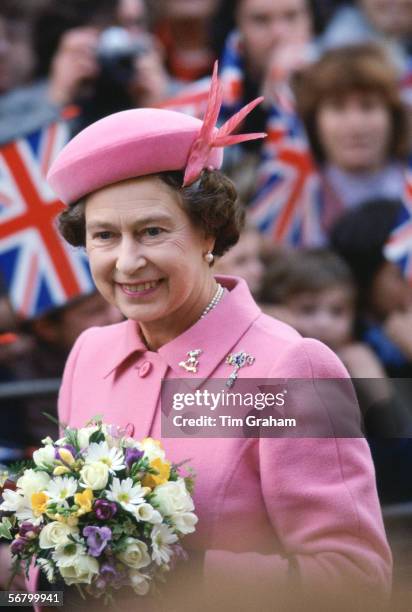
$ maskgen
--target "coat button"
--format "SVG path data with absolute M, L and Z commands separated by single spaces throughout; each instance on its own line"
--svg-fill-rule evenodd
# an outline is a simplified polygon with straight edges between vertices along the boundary
M 140 377 L 144 377 L 148 375 L 152 368 L 152 363 L 149 361 L 144 361 L 138 368 L 138 373 Z

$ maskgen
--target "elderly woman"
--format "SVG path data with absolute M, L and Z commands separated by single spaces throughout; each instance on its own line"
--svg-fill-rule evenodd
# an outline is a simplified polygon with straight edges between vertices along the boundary
M 213 277 L 213 261 L 237 242 L 242 221 L 233 184 L 219 172 L 223 145 L 259 135 L 229 135 L 251 106 L 218 131 L 214 127 L 219 105 L 219 88 L 214 78 L 209 107 L 204 122 L 177 112 L 141 108 L 112 115 L 87 128 L 68 144 L 53 165 L 48 178 L 57 195 L 69 205 L 59 221 L 64 236 L 71 244 L 86 247 L 96 285 L 104 297 L 123 312 L 126 322 L 103 328 L 93 328 L 81 335 L 69 356 L 59 398 L 60 421 L 78 427 L 99 412 L 107 422 L 122 425 L 132 422 L 136 439 L 148 436 L 161 439 L 169 458 L 177 463 L 189 458 L 197 474 L 194 498 L 199 521 L 196 532 L 184 541 L 190 557 L 185 570 L 172 572 L 163 602 L 166 610 L 258 610 L 289 609 L 290 599 L 300 589 L 311 595 L 356 593 L 356 603 L 365 605 L 374 594 L 382 602 L 390 589 L 391 555 L 385 538 L 368 447 L 363 438 L 197 438 L 193 436 L 162 438 L 160 397 L 162 380 L 176 380 L 190 387 L 216 379 L 228 379 L 233 369 L 226 357 L 242 352 L 252 357 L 247 367 L 238 367 L 235 386 L 246 378 L 346 378 L 347 373 L 335 355 L 318 341 L 302 338 L 295 330 L 261 313 L 243 280 L 235 277 Z M 140 609 L 144 602 L 136 595 L 133 601 Z

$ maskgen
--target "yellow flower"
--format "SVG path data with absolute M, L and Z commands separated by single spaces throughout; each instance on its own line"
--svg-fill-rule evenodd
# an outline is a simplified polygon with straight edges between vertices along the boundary
M 79 515 L 84 514 L 92 510 L 92 503 L 94 498 L 92 490 L 88 488 L 81 493 L 76 493 L 74 497 L 75 503 L 80 507 L 76 514 Z
M 64 516 L 59 514 L 55 514 L 53 518 L 58 521 L 62 523 L 66 524 L 70 526 L 76 526 L 78 523 L 78 518 L 74 515 L 68 516 Z
M 72 465 L 75 461 L 75 460 L 72 454 L 68 449 L 64 448 L 60 448 L 58 452 L 60 459 L 63 461 L 68 465 Z
M 53 472 L 53 475 L 58 476 L 68 473 L 71 471 L 69 467 L 63 466 L 60 465 L 55 468 Z
M 162 461 L 159 457 L 149 462 L 150 467 L 156 470 L 157 474 L 146 474 L 143 479 L 142 483 L 145 486 L 153 488 L 168 481 L 170 476 L 170 463 Z
M 47 504 L 49 497 L 43 492 L 38 493 L 33 493 L 31 497 L 31 503 L 34 515 L 39 516 L 45 512 Z

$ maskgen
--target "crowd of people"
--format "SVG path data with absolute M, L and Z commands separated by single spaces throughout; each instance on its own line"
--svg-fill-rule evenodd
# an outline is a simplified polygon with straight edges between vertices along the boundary
M 215 263 L 216 274 L 231 274 L 243 277 L 265 312 L 294 326 L 304 336 L 320 339 L 339 355 L 355 382 L 377 472 L 381 503 L 411 501 L 412 433 L 412 284 L 401 265 L 385 257 L 387 242 L 409 205 L 412 186 L 409 170 L 412 148 L 409 126 L 412 101 L 412 0 L 128 0 L 2 0 L 0 7 L 0 146 L 64 116 L 73 135 L 90 123 L 113 112 L 135 107 L 164 107 L 203 117 L 214 61 L 218 59 L 223 95 L 220 124 L 256 96 L 264 95 L 265 101 L 244 120 L 242 132 L 267 132 L 267 138 L 236 145 L 225 156 L 224 171 L 233 179 L 244 205 L 246 224 L 239 243 Z M 22 320 L 11 310 L 4 286 L 0 306 L 0 363 L 2 382 L 61 377 L 66 358 L 77 336 L 87 327 L 122 321 L 122 315 L 96 294 L 87 294 L 29 320 Z M 9 415 L 0 434 L 0 464 L 29 455 L 44 436 L 57 434 L 56 426 L 42 416 L 43 410 L 55 415 L 55 398 L 2 400 L 3 414 Z

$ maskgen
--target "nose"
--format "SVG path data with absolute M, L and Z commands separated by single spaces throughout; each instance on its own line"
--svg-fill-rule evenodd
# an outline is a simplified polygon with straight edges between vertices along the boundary
M 130 240 L 123 240 L 119 248 L 115 267 L 120 275 L 131 276 L 138 270 L 146 266 L 147 261 L 142 252 L 141 246 L 134 241 Z

